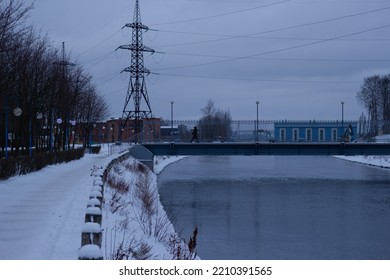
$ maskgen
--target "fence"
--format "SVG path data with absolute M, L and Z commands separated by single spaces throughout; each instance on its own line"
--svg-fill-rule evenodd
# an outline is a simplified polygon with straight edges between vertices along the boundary
M 301 126 L 309 123 L 319 125 L 341 127 L 341 120 L 331 120 L 300 120 L 296 121 L 292 120 L 233 120 L 226 123 L 207 123 L 207 126 L 202 125 L 198 120 L 175 120 L 172 122 L 166 123 L 162 123 L 160 127 L 160 133 L 154 139 L 155 142 L 187 142 L 191 141 L 193 128 L 197 125 L 199 140 L 203 142 L 269 142 L 275 140 L 275 128 L 283 124 L 294 124 L 297 126 Z M 356 124 L 357 130 L 357 135 L 361 136 L 367 133 L 367 125 L 354 120 L 353 121 L 345 120 L 345 128 L 350 123 Z
M 339 129 L 346 127 L 351 123 L 356 127 L 355 133 L 356 137 L 362 137 L 366 135 L 370 132 L 370 124 L 364 120 L 312 120 L 237 120 L 221 120 L 216 122 L 212 122 L 195 120 L 181 120 L 165 121 L 158 119 L 144 120 L 141 133 L 132 136 L 131 127 L 123 127 L 124 135 L 131 136 L 123 140 L 119 138 L 114 134 L 106 139 L 110 139 L 110 154 L 126 150 L 130 147 L 131 143 L 148 142 L 187 142 L 191 141 L 193 128 L 196 126 L 198 131 L 198 139 L 203 142 L 267 142 L 275 140 L 275 127 L 279 127 L 284 124 L 296 125 L 297 128 L 307 124 L 329 127 L 332 126 Z M 97 130 L 94 138 L 99 135 Z

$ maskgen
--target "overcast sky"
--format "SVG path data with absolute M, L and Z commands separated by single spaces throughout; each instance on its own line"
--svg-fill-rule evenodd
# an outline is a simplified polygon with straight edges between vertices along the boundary
M 144 36 L 144 45 L 163 53 L 145 54 L 145 66 L 155 74 L 147 76 L 147 88 L 154 116 L 170 119 L 171 101 L 174 101 L 174 119 L 197 119 L 201 117 L 201 110 L 211 98 L 219 109 L 230 110 L 233 120 L 256 119 L 256 101 L 260 101 L 259 107 L 260 119 L 273 120 L 290 119 L 309 120 L 341 120 L 341 102 L 345 101 L 344 110 L 344 119 L 357 119 L 365 109 L 356 101 L 356 95 L 365 77 L 375 74 L 390 74 L 390 2 L 385 0 L 198 0 L 140 0 L 142 23 L 157 31 L 150 30 Z M 121 117 L 130 74 L 120 72 L 130 65 L 130 51 L 115 50 L 118 46 L 131 43 L 131 29 L 121 27 L 133 21 L 135 0 L 26 0 L 27 3 L 35 2 L 30 19 L 35 28 L 47 34 L 54 46 L 60 47 L 62 42 L 66 41 L 66 49 L 71 55 L 72 60 L 79 62 L 91 74 L 100 94 L 105 97 L 113 117 Z

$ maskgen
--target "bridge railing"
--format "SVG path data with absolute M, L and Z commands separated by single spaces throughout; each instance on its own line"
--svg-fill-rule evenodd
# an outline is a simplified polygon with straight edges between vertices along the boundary
M 197 120 L 175 120 L 166 122 L 161 124 L 161 132 L 160 137 L 155 137 L 155 142 L 189 142 L 192 137 L 192 130 L 197 125 L 199 139 L 203 142 L 267 142 L 274 141 L 276 132 L 275 127 L 285 126 L 290 127 L 299 128 L 307 126 L 308 128 L 313 127 L 339 127 L 341 132 L 342 123 L 341 120 L 254 120 L 232 120 L 225 123 L 220 121 L 216 122 L 211 122 L 202 123 Z M 356 129 L 356 135 L 364 135 L 367 131 L 367 124 L 355 120 L 343 120 L 344 127 L 347 128 L 349 124 L 353 124 Z
M 143 133 L 138 133 L 140 134 L 137 134 L 127 138 L 120 141 L 117 141 L 113 143 L 108 144 L 109 146 L 108 151 L 109 155 L 121 153 L 125 151 L 128 151 L 132 145 L 133 145 L 137 142 L 142 142 L 142 139 Z

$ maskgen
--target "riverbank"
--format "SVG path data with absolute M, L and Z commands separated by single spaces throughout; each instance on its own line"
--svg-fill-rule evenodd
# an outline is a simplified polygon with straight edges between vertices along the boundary
M 386 156 L 384 155 L 382 156 L 334 156 L 337 158 L 353 162 L 372 166 L 384 168 L 390 168 L 390 156 Z
M 153 172 L 135 159 L 131 157 L 114 165 L 107 175 L 106 186 L 104 196 L 105 201 L 103 209 L 103 225 L 104 231 L 102 245 L 102 251 L 104 259 L 112 259 L 116 260 L 131 259 L 167 260 L 178 259 L 192 259 L 196 258 L 196 253 L 178 236 L 161 203 L 158 192 L 157 179 L 157 174 L 161 172 L 165 167 L 185 157 L 157 157 L 155 160 L 155 170 Z

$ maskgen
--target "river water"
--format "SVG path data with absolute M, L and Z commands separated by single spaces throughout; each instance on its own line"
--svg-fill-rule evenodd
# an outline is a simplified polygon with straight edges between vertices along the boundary
M 159 192 L 161 201 L 176 229 L 184 239 L 188 240 L 194 228 L 198 226 L 197 253 L 203 259 L 318 259 L 322 260 L 329 259 L 390 259 L 390 170 L 367 166 L 329 157 L 254 156 L 250 157 L 233 156 L 229 157 L 223 156 L 217 157 L 206 156 L 202 157 L 190 157 L 169 166 L 158 177 Z

